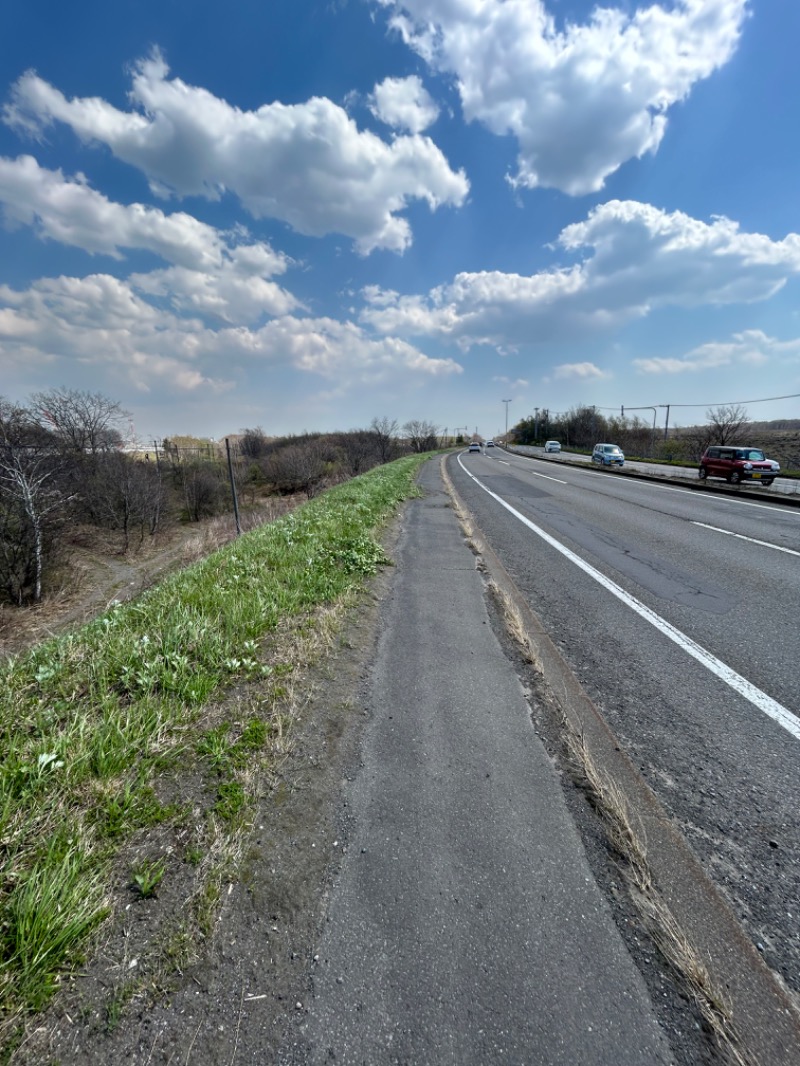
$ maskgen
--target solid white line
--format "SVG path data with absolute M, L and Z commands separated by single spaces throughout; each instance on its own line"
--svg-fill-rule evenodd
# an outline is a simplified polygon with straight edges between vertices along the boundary
M 723 529 L 698 521 L 693 521 L 692 524 L 726 535 L 755 544 L 776 550 L 797 556 L 800 556 L 800 551 L 773 544 L 754 538 Z
M 652 625 L 705 667 L 800 741 L 800 720 L 784 707 L 652 610 L 543 530 L 489 489 L 463 465 L 459 456 L 459 464 L 478 486 L 544 541 L 554 548 L 646 621 Z

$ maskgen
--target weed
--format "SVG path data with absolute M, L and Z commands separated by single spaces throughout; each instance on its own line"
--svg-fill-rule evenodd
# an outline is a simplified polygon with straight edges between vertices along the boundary
M 217 792 L 217 797 L 214 807 L 214 813 L 224 821 L 231 822 L 239 815 L 246 803 L 246 798 L 243 786 L 238 781 L 227 781 L 220 785 Z
M 106 1005 L 105 1012 L 105 1028 L 108 1033 L 113 1032 L 121 1021 L 125 1008 L 135 993 L 136 985 L 132 982 L 128 982 L 114 989 L 114 990 Z
M 152 860 L 146 860 L 132 870 L 132 880 L 142 898 L 146 899 L 154 897 L 166 871 L 166 866 L 162 858 Z
M 152 827 L 167 820 L 176 813 L 177 808 L 164 806 L 160 803 L 151 787 L 128 783 L 121 792 L 108 794 L 98 807 L 95 815 L 100 833 L 107 838 L 116 838 L 137 828 Z

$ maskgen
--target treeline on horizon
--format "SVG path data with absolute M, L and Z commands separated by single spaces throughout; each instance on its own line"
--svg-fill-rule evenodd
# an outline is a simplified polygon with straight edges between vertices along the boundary
M 37 603 L 64 578 L 72 550 L 101 532 L 122 555 L 180 523 L 191 523 L 234 512 L 234 497 L 243 510 L 255 512 L 266 498 L 310 498 L 332 486 L 411 452 L 424 453 L 442 446 L 437 427 L 426 421 L 409 421 L 402 426 L 388 417 L 374 418 L 368 428 L 334 433 L 309 433 L 272 439 L 260 428 L 245 429 L 224 443 L 178 436 L 144 449 L 124 439 L 130 416 L 118 403 L 102 395 L 62 388 L 34 394 L 24 407 L 0 398 L 0 604 L 21 607 Z

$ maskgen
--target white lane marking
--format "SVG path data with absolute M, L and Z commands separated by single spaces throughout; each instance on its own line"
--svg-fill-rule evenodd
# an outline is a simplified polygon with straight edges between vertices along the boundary
M 691 522 L 700 527 L 752 543 L 769 548 L 797 556 L 800 556 L 800 551 L 777 545 L 720 528 L 698 521 Z
M 568 482 L 562 480 L 554 477 L 538 473 L 535 471 L 529 471 L 535 476 L 544 479 L 556 482 L 567 486 Z
M 489 489 L 465 467 L 459 458 L 460 465 L 479 487 L 539 537 L 573 563 L 623 603 L 652 625 L 734 690 L 775 721 L 800 741 L 800 720 L 795 715 L 720 660 L 609 578 L 589 564 L 534 523 Z
M 568 485 L 568 482 L 548 475 L 541 474 L 534 470 L 529 470 L 524 467 L 522 469 L 526 472 L 530 472 L 534 476 L 559 483 L 559 484 Z M 506 463 L 506 465 L 513 465 L 510 463 Z M 500 462 L 504 462 L 501 459 Z

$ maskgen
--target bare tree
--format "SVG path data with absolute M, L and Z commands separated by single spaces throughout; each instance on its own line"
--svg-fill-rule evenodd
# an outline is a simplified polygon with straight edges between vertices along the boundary
M 222 465 L 200 460 L 190 460 L 180 464 L 176 469 L 186 506 L 186 512 L 189 520 L 194 521 L 213 516 L 221 511 L 228 496 L 225 478 L 225 471 Z
M 99 452 L 119 447 L 123 440 L 120 427 L 130 416 L 118 403 L 98 393 L 62 388 L 35 393 L 31 398 L 30 407 L 40 424 L 52 430 L 67 448 L 79 453 L 95 455 Z
M 239 450 L 242 456 L 248 459 L 257 460 L 261 459 L 266 453 L 268 449 L 268 440 L 261 426 L 254 429 L 245 429 L 241 431 L 241 435 L 238 442 Z
M 375 417 L 370 424 L 370 430 L 375 436 L 381 463 L 387 463 L 397 456 L 397 440 L 398 422 L 385 416 L 379 419 Z
M 30 412 L 0 401 L 0 559 L 2 566 L 0 578 L 10 599 L 21 606 L 28 597 L 37 604 L 41 599 L 45 564 L 54 553 L 55 540 L 54 531 L 69 500 L 58 484 L 60 464 L 57 450 L 34 430 Z
M 157 464 L 136 459 L 119 452 L 113 452 L 97 458 L 92 475 L 86 479 L 84 505 L 88 517 L 95 524 L 121 533 L 123 553 L 129 550 L 131 533 L 138 532 L 140 544 L 146 535 L 155 535 L 161 523 L 164 501 L 164 492 L 160 470 Z
M 708 422 L 708 444 L 732 444 L 744 437 L 744 431 L 750 421 L 745 408 L 740 405 L 729 405 L 707 410 L 706 415 Z
M 412 420 L 404 424 L 403 431 L 408 440 L 413 452 L 418 453 L 436 450 L 438 443 L 438 427 L 428 421 Z
M 338 453 L 338 461 L 344 472 L 349 477 L 355 477 L 367 471 L 382 462 L 381 453 L 375 434 L 369 430 L 354 430 L 336 434 L 332 437 Z
M 264 464 L 264 474 L 276 491 L 282 494 L 304 492 L 309 499 L 316 495 L 328 483 L 335 467 L 335 452 L 329 442 L 319 438 L 311 438 L 298 442 L 294 442 L 273 451 Z

